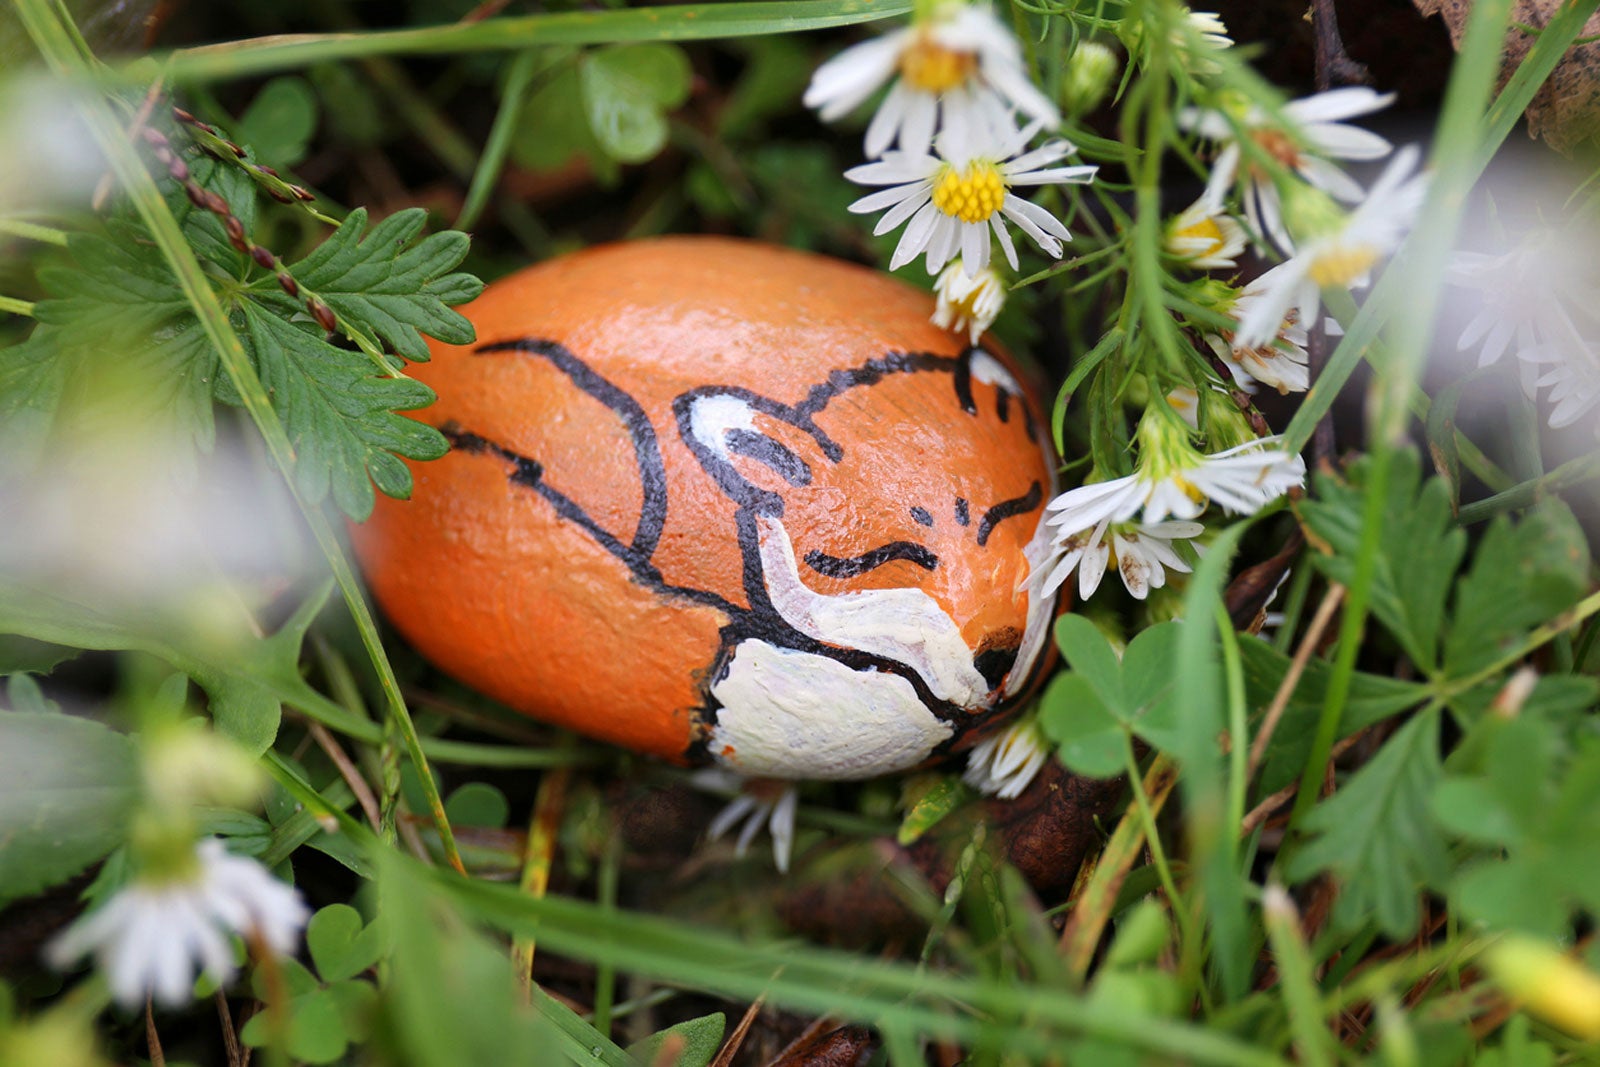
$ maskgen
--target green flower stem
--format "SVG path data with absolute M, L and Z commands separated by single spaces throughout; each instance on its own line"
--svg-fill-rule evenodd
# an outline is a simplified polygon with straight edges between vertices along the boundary
M 715 3 L 607 11 L 578 11 L 487 19 L 477 22 L 384 31 L 284 35 L 207 45 L 141 59 L 124 68 L 147 77 L 160 69 L 173 84 L 249 77 L 318 63 L 364 57 L 398 55 L 454 55 L 492 51 L 518 51 L 549 44 L 584 45 L 624 42 L 690 40 L 788 33 L 868 22 L 911 11 L 911 0 L 761 0 L 757 2 Z
M 1443 701 L 1467 691 L 1499 675 L 1512 667 L 1543 645 L 1566 633 L 1600 611 L 1600 592 L 1596 592 L 1581 600 L 1571 608 L 1550 622 L 1532 631 L 1520 646 L 1483 669 L 1464 678 L 1446 680 L 1436 687 L 1436 700 Z
M 356 577 L 324 512 L 302 498 L 294 476 L 294 450 L 254 367 L 218 301 L 203 270 L 161 194 L 103 100 L 90 98 L 81 104 L 82 115 L 155 242 L 170 265 L 179 284 L 283 476 L 334 575 L 377 672 L 392 716 L 403 736 L 410 756 L 416 765 L 449 862 L 464 873 L 451 829 L 417 734 Z M 89 73 L 88 65 L 73 47 L 69 32 L 52 12 L 48 0 L 16 0 L 25 27 L 48 64 L 61 76 L 80 80 Z
M 507 72 L 499 106 L 482 154 L 479 158 L 460 212 L 453 225 L 454 229 L 469 230 L 475 225 L 494 190 L 508 153 L 527 92 L 536 71 L 539 54 L 531 50 L 516 56 Z
M 0 295 L 0 314 L 14 314 L 33 318 L 35 304 L 31 302 Z
M 65 231 L 26 221 L 18 218 L 0 216 L 0 234 L 6 234 L 62 247 L 66 247 L 68 239 Z
M 1170 908 L 1179 930 L 1185 972 L 1192 966 L 1198 966 L 1201 956 L 1201 948 L 1190 908 L 1191 902 L 1186 900 L 1177 888 L 1149 799 L 1144 790 L 1145 775 L 1139 766 L 1133 747 L 1131 735 L 1125 733 L 1123 738 L 1124 748 L 1124 765 L 1135 804 L 1139 813 L 1143 835 L 1150 851 L 1152 863 L 1169 902 Z
M 1434 143 L 1432 183 L 1404 270 L 1394 270 L 1384 277 L 1384 297 L 1376 296 L 1359 315 L 1336 354 L 1361 337 L 1362 322 L 1387 321 L 1375 309 L 1402 311 L 1394 316 L 1394 337 L 1374 385 L 1376 402 L 1370 436 L 1373 449 L 1364 511 L 1361 545 L 1340 628 L 1339 646 L 1311 749 L 1302 773 L 1288 828 L 1292 831 L 1305 818 L 1317 800 L 1353 678 L 1380 554 L 1381 526 L 1394 450 L 1402 445 L 1421 368 L 1430 342 L 1434 314 L 1464 200 L 1479 172 L 1470 164 L 1482 141 L 1483 113 L 1498 69 L 1510 0 L 1485 0 L 1473 7 L 1460 55 L 1453 69 Z M 1309 397 L 1286 432 L 1288 447 L 1296 452 L 1303 446 L 1318 416 Z M 1316 387 L 1322 403 L 1331 402 L 1331 393 L 1344 383 L 1325 372 Z M 1292 834 L 1278 861 L 1284 863 L 1298 845 Z M 1372 336 L 1361 338 L 1363 348 Z
M 1458 520 L 1463 525 L 1470 525 L 1490 519 L 1501 513 L 1531 506 L 1546 497 L 1552 496 L 1567 488 L 1600 477 L 1600 453 L 1588 453 L 1568 461 L 1539 477 L 1516 484 L 1488 498 L 1464 505 L 1460 510 Z

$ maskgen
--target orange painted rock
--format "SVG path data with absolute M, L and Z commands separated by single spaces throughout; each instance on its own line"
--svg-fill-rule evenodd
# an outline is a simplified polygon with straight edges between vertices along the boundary
M 525 270 L 490 286 L 465 312 L 478 329 L 474 346 L 432 345 L 433 361 L 414 370 L 440 397 L 419 415 L 444 431 L 455 447 L 441 461 L 416 464 L 413 500 L 385 500 L 353 537 L 374 594 L 390 620 L 426 657 L 462 681 L 538 719 L 681 763 L 717 763 L 747 776 L 860 779 L 915 765 L 964 745 L 1024 696 L 1040 664 L 1054 604 L 1030 601 L 1027 555 L 1052 486 L 1053 465 L 1037 405 L 1001 357 L 930 325 L 931 298 L 879 273 L 808 254 L 724 238 L 672 238 L 598 247 Z

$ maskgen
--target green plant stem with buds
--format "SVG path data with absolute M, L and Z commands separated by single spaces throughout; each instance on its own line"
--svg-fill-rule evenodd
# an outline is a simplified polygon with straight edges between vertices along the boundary
M 392 716 L 404 737 L 409 755 L 417 768 L 448 859 L 458 871 L 463 871 L 459 853 L 417 734 L 356 577 L 324 512 L 301 499 L 294 477 L 294 450 L 259 378 L 200 265 L 161 194 L 102 100 L 89 98 L 81 103 L 82 115 L 152 237 L 166 259 L 285 480 L 334 575 L 378 675 Z M 72 33 L 58 19 L 46 0 L 18 0 L 17 8 L 27 30 L 49 65 L 61 76 L 81 80 L 90 73 L 80 51 L 72 44 Z

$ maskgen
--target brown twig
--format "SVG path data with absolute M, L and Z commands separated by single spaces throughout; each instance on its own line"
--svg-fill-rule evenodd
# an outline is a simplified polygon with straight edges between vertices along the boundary
M 1275 812 L 1296 795 L 1298 787 L 1298 782 L 1289 785 L 1267 797 L 1248 813 L 1241 822 L 1240 837 L 1248 835 Z M 1364 735 L 1364 731 L 1343 740 L 1335 745 L 1331 752 L 1329 765 L 1355 745 Z
M 1346 53 L 1338 26 L 1334 0 L 1312 0 L 1311 8 L 1314 42 L 1315 64 L 1315 86 L 1320 91 L 1326 91 L 1336 85 L 1370 84 L 1372 80 L 1370 73 L 1364 65 L 1354 60 Z
M 213 994 L 216 1005 L 229 1067 L 248 1067 L 248 1053 L 240 1044 L 225 993 L 220 988 Z
M 166 1061 L 153 1016 L 151 997 L 147 995 L 144 1009 L 145 1031 L 149 1058 L 153 1067 L 165 1067 Z
M 1247 776 L 1247 780 L 1253 778 L 1258 770 L 1268 745 L 1311 658 L 1320 644 L 1324 633 L 1343 600 L 1345 589 L 1342 585 L 1332 584 L 1321 602 L 1266 713 L 1250 750 Z
M 309 733 L 318 745 L 334 764 L 354 794 L 373 829 L 377 831 L 380 826 L 380 814 L 377 799 L 368 782 L 328 730 L 320 724 L 313 721 L 307 724 Z
M 747 1036 L 755 1020 L 765 1005 L 765 996 L 761 995 L 749 1006 L 734 1031 L 728 1038 L 708 1067 L 731 1067 L 734 1058 Z

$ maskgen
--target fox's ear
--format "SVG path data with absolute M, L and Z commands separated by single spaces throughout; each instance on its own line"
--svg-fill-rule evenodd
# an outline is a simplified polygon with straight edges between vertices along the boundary
M 746 390 L 725 387 L 694 390 L 675 398 L 674 407 L 681 438 L 730 499 L 758 513 L 777 516 L 783 513 L 782 488 L 810 485 L 815 463 L 838 462 L 842 450 L 807 417 L 782 404 Z

